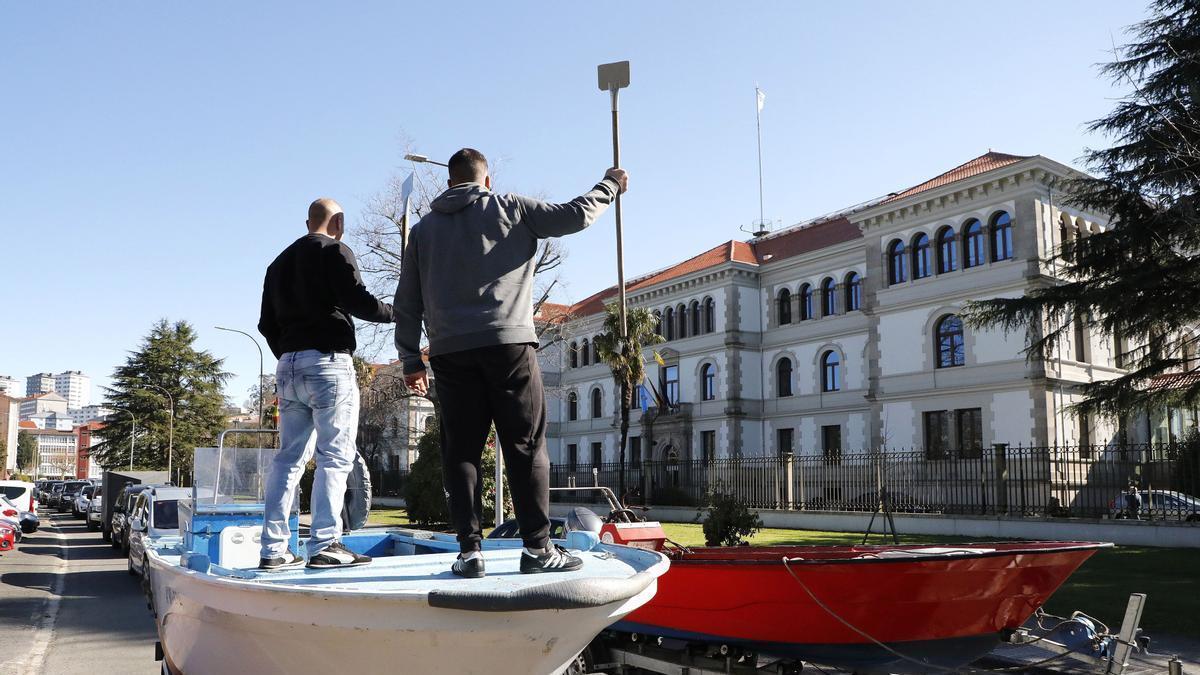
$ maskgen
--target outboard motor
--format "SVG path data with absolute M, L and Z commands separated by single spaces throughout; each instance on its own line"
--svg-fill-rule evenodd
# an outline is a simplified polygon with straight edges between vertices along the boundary
M 567 515 L 566 519 L 567 531 L 571 531 L 580 530 L 599 534 L 604 524 L 603 520 L 599 516 L 589 509 L 582 507 L 574 507 Z

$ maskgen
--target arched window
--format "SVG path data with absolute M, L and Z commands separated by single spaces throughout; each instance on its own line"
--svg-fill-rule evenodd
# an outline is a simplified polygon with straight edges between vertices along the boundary
M 577 342 L 573 341 L 570 345 L 569 352 L 569 356 L 570 368 L 576 368 L 579 366 L 578 357 L 579 355 Z
M 806 283 L 801 286 L 800 295 L 799 311 L 801 320 L 807 320 L 813 318 L 813 294 L 811 284 Z
M 690 334 L 694 336 L 701 334 L 701 318 L 700 305 L 698 301 L 691 301 L 689 311 L 691 326 Z
M 971 268 L 981 265 L 985 262 L 983 229 L 981 223 L 976 219 L 970 219 L 963 227 L 964 261 L 964 268 Z
M 822 316 L 830 316 L 836 314 L 836 286 L 833 278 L 826 278 L 821 285 Z
M 568 421 L 574 421 L 578 419 L 578 395 L 573 391 L 568 394 L 567 404 L 568 402 Z
M 930 261 L 930 245 L 928 236 L 924 233 L 920 233 L 913 239 L 911 248 L 912 264 L 912 279 L 919 279 L 929 277 L 931 272 Z
M 674 308 L 668 307 L 665 311 L 663 321 L 665 328 L 665 339 L 669 341 L 675 339 L 675 327 Z
M 958 261 L 957 250 L 955 244 L 955 234 L 953 229 L 947 226 L 942 228 L 937 234 L 938 250 L 937 260 L 938 264 L 938 273 L 941 274 L 955 271 L 958 267 Z
M 706 297 L 703 304 L 704 308 L 704 327 L 705 333 L 711 333 L 715 332 L 715 301 L 710 297 Z
M 780 291 L 777 297 L 777 322 L 780 326 L 792 323 L 791 300 L 791 294 L 789 289 L 783 287 Z
M 826 392 L 839 391 L 841 387 L 840 358 L 838 354 L 833 350 L 829 350 L 824 353 L 821 360 L 822 368 L 821 380 L 822 386 L 822 391 Z
M 992 249 L 991 257 L 994 262 L 1013 258 L 1013 250 L 1011 218 L 1007 212 L 1001 210 L 991 217 L 990 226 Z
M 681 339 L 688 336 L 687 329 L 687 311 L 685 305 L 681 304 L 677 306 L 676 312 L 676 316 L 678 324 L 677 331 L 678 337 Z
M 600 388 L 594 388 L 591 392 L 591 418 L 600 418 L 602 415 L 602 393 Z
M 777 388 L 777 396 L 782 397 L 788 397 L 792 396 L 792 371 L 793 373 L 792 362 L 787 358 L 783 358 L 778 361 L 776 368 Z
M 580 360 L 581 366 L 588 366 L 590 363 L 590 359 L 591 351 L 588 338 L 584 338 L 582 341 L 580 351 Z
M 711 364 L 705 364 L 701 370 L 701 390 L 702 400 L 707 401 L 715 400 L 715 367 Z
M 663 319 L 661 311 L 656 310 L 652 313 L 655 321 L 655 334 L 661 337 L 663 336 Z
M 847 312 L 852 311 L 856 311 L 861 309 L 862 287 L 861 277 L 855 272 L 850 272 L 845 279 L 845 308 Z
M 943 368 L 961 366 L 965 365 L 965 357 L 963 323 L 960 318 L 954 315 L 948 315 L 943 317 L 937 322 L 935 332 L 935 347 L 937 351 L 937 368 Z
M 906 281 L 905 249 L 902 241 L 898 239 L 893 241 L 889 244 L 887 249 L 888 265 L 888 280 L 890 285 L 902 283 Z

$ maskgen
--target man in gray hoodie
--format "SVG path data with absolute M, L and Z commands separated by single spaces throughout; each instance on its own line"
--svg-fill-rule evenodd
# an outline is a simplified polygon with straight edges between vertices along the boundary
M 394 300 L 395 338 L 408 386 L 418 394 L 426 393 L 428 382 L 420 348 L 421 326 L 424 321 L 439 402 L 444 482 L 461 552 L 451 571 L 469 579 L 483 577 L 486 570 L 480 553 L 482 505 L 481 455 L 491 426 L 495 424 L 524 545 L 520 568 L 525 574 L 576 570 L 583 562 L 549 541 L 549 461 L 545 445 L 546 417 L 542 380 L 536 354 L 538 342 L 533 323 L 532 282 L 539 240 L 580 232 L 596 220 L 628 183 L 625 171 L 611 168 L 591 190 L 567 203 L 552 204 L 521 196 L 492 194 L 486 158 L 476 150 L 465 148 L 455 153 L 448 162 L 449 188 L 432 202 L 430 211 L 413 229 L 402 262 L 402 272 Z

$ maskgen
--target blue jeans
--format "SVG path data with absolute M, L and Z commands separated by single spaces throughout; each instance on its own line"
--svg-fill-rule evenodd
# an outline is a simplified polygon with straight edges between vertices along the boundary
M 353 465 L 359 410 L 359 393 L 351 355 L 347 354 L 328 354 L 313 350 L 286 353 L 279 361 L 276 374 L 280 411 L 280 449 L 273 461 L 266 484 L 263 534 L 261 540 L 261 557 L 279 557 L 285 551 L 290 534 L 287 519 L 293 507 L 292 500 L 309 455 L 307 449 L 315 448 L 316 471 L 311 498 L 312 521 L 306 552 L 311 558 L 340 537 L 342 526 L 340 520 L 347 478 Z

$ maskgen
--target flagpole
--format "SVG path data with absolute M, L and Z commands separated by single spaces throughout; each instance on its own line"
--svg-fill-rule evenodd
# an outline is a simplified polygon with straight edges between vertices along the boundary
M 758 162 L 759 195 L 760 199 L 760 228 L 765 228 L 765 223 L 763 193 L 763 180 L 762 159 L 761 136 L 761 115 L 763 96 L 761 91 L 756 84 L 756 119 Z

